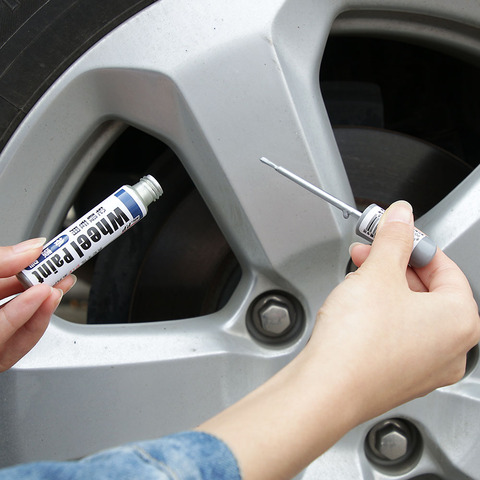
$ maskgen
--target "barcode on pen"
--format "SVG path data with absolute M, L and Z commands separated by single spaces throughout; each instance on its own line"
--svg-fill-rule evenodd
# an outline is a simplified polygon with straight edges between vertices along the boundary
M 380 211 L 377 211 L 374 216 L 370 219 L 369 220 L 362 230 L 364 234 L 373 239 L 375 236 L 377 229 L 379 223 L 383 213 L 383 211 L 379 212 Z
M 366 239 L 373 241 L 374 237 L 375 237 L 380 220 L 384 213 L 383 209 L 377 205 L 373 205 L 369 209 L 364 212 L 364 217 L 361 221 L 357 228 L 357 234 Z M 414 228 L 414 241 L 413 245 L 414 249 L 418 243 L 425 237 L 425 234 L 421 232 Z

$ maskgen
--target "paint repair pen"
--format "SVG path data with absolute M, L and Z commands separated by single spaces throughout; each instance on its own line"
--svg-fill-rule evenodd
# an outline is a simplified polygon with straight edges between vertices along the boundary
M 147 214 L 147 208 L 149 204 L 157 200 L 163 193 L 161 186 L 153 176 L 147 175 L 134 185 L 124 185 L 58 235 L 44 247 L 40 256 L 30 265 L 16 276 L 25 288 L 35 285 L 44 283 L 52 286 L 79 267 L 140 220 Z
M 274 169 L 279 173 L 293 181 L 341 210 L 345 219 L 348 219 L 350 215 L 358 218 L 356 229 L 356 234 L 372 244 L 380 219 L 384 213 L 384 209 L 375 204 L 371 204 L 365 209 L 363 213 L 323 190 L 317 187 L 300 177 L 286 169 L 275 164 L 266 158 L 261 156 L 261 161 Z M 433 259 L 437 248 L 435 243 L 427 236 L 415 228 L 414 231 L 414 240 L 413 247 L 409 263 L 413 267 L 419 268 L 426 265 Z

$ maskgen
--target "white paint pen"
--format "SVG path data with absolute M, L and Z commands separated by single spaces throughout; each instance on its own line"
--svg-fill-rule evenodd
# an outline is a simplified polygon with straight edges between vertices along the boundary
M 16 276 L 25 288 L 40 284 L 47 284 L 52 286 L 79 267 L 140 220 L 147 214 L 147 208 L 149 204 L 157 200 L 163 193 L 161 186 L 153 176 L 147 175 L 134 185 L 124 185 L 54 238 L 44 247 L 40 256 L 30 265 Z

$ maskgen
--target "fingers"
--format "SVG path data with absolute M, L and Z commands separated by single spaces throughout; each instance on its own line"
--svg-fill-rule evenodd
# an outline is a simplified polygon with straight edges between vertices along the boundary
M 349 249 L 349 253 L 351 257 L 354 264 L 359 267 L 364 263 L 367 258 L 369 254 L 371 249 L 371 245 L 364 244 L 356 242 L 351 245 Z
M 371 250 L 371 245 L 369 245 L 358 243 L 354 243 L 350 246 L 349 250 L 352 260 L 357 267 L 359 267 L 364 263 L 368 256 Z M 406 276 L 407 281 L 410 289 L 415 292 L 424 292 L 428 291 L 425 285 L 413 269 L 407 267 Z
M 25 241 L 12 246 L 0 246 L 0 300 L 26 290 L 14 276 L 34 261 L 40 254 L 46 239 L 42 237 Z M 71 289 L 76 284 L 76 277 L 73 275 L 69 275 L 55 285 L 65 293 Z
M 52 287 L 44 285 L 40 285 L 29 289 L 21 295 L 12 300 L 0 309 L 0 342 L 3 342 L 10 338 L 13 334 L 29 320 L 39 308 L 51 295 L 55 293 Z M 57 297 L 60 294 L 56 293 Z
M 469 282 L 458 266 L 441 250 L 437 249 L 435 256 L 429 264 L 424 267 L 414 270 L 429 291 L 457 291 L 460 289 L 471 293 Z
M 444 291 L 451 290 L 467 292 L 471 292 L 468 281 L 456 264 L 439 249 L 430 263 L 424 267 L 413 270 L 407 267 L 413 244 L 413 221 L 412 208 L 407 202 L 399 201 L 391 205 L 386 211 L 382 218 L 372 245 L 353 244 L 350 249 L 350 254 L 355 265 L 360 266 L 369 263 L 391 274 L 400 266 L 402 272 L 406 272 L 406 276 L 410 289 L 417 292 L 426 291 Z
M 21 284 L 15 276 L 7 278 L 0 278 L 0 301 L 12 295 L 14 295 L 24 291 L 25 289 Z
M 56 284 L 55 283 L 55 288 L 60 289 L 62 290 L 64 294 L 66 293 L 76 284 L 77 278 L 75 275 L 71 274 L 61 280 Z
M 45 244 L 46 239 L 42 237 L 28 240 L 12 246 L 8 246 L 0 247 L 0 278 L 4 278 L 12 276 L 19 272 L 35 260 L 41 254 L 41 247 Z
M 7 298 L 13 295 L 23 292 L 25 289 L 19 282 L 16 277 L 10 277 L 2 280 L 0 277 L 0 305 L 2 304 L 2 300 Z M 70 274 L 55 285 L 55 287 L 63 291 L 63 294 L 67 293 L 77 282 L 77 276 Z
M 57 307 L 64 293 L 71 289 L 76 281 L 76 276 L 70 275 L 59 282 L 56 288 L 45 285 L 39 285 L 29 288 L 25 292 L 9 301 L 0 307 L 0 371 L 8 369 L 27 353 L 39 340 L 47 327 L 50 318 Z M 13 246 L 0 247 L 0 299 L 5 298 L 20 292 L 24 289 L 14 275 L 19 272 L 35 260 L 40 255 L 45 239 L 39 238 L 26 241 Z
M 8 369 L 27 353 L 38 341 L 44 333 L 50 318 L 62 298 L 62 291 L 45 285 L 41 285 L 30 288 L 24 293 L 7 304 L 0 309 L 0 371 Z

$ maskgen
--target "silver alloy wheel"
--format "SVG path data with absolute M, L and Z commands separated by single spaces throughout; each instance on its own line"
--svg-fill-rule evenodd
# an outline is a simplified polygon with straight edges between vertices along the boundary
M 298 353 L 309 338 L 318 306 L 344 275 L 354 228 L 338 212 L 261 166 L 258 157 L 265 155 L 350 203 L 354 200 L 319 91 L 318 74 L 323 49 L 330 31 L 368 32 L 430 43 L 478 59 L 480 55 L 480 8 L 471 2 L 359 1 L 292 0 L 188 2 L 184 0 L 161 0 L 129 20 L 99 42 L 64 73 L 33 108 L 0 156 L 1 244 L 8 244 L 40 233 L 51 237 L 88 172 L 126 125 L 132 125 L 165 141 L 178 155 L 216 219 L 242 267 L 243 277 L 226 307 L 208 317 L 150 324 L 95 326 L 73 325 L 55 316 L 39 345 L 12 370 L 0 376 L 0 391 L 7 392 L 0 413 L 0 465 L 45 458 L 75 458 L 121 442 L 153 437 L 194 426 L 264 381 Z M 475 421 L 480 412 L 479 373 L 475 365 L 460 383 L 398 408 L 384 417 L 409 419 L 421 433 L 423 449 L 416 464 L 393 473 L 402 480 L 428 474 L 444 478 L 476 478 L 480 465 L 475 449 L 480 437 Z M 480 173 L 477 168 L 463 183 L 417 222 L 466 271 L 478 300 L 480 291 L 479 258 L 475 249 L 480 231 L 479 190 Z M 246 311 L 257 296 L 271 290 L 285 290 L 298 299 L 304 308 L 308 326 L 292 342 L 272 347 L 251 338 L 245 323 Z M 376 420 L 356 428 L 306 470 L 303 479 L 338 478 L 387 479 L 392 475 L 369 462 L 364 452 L 365 439 Z

